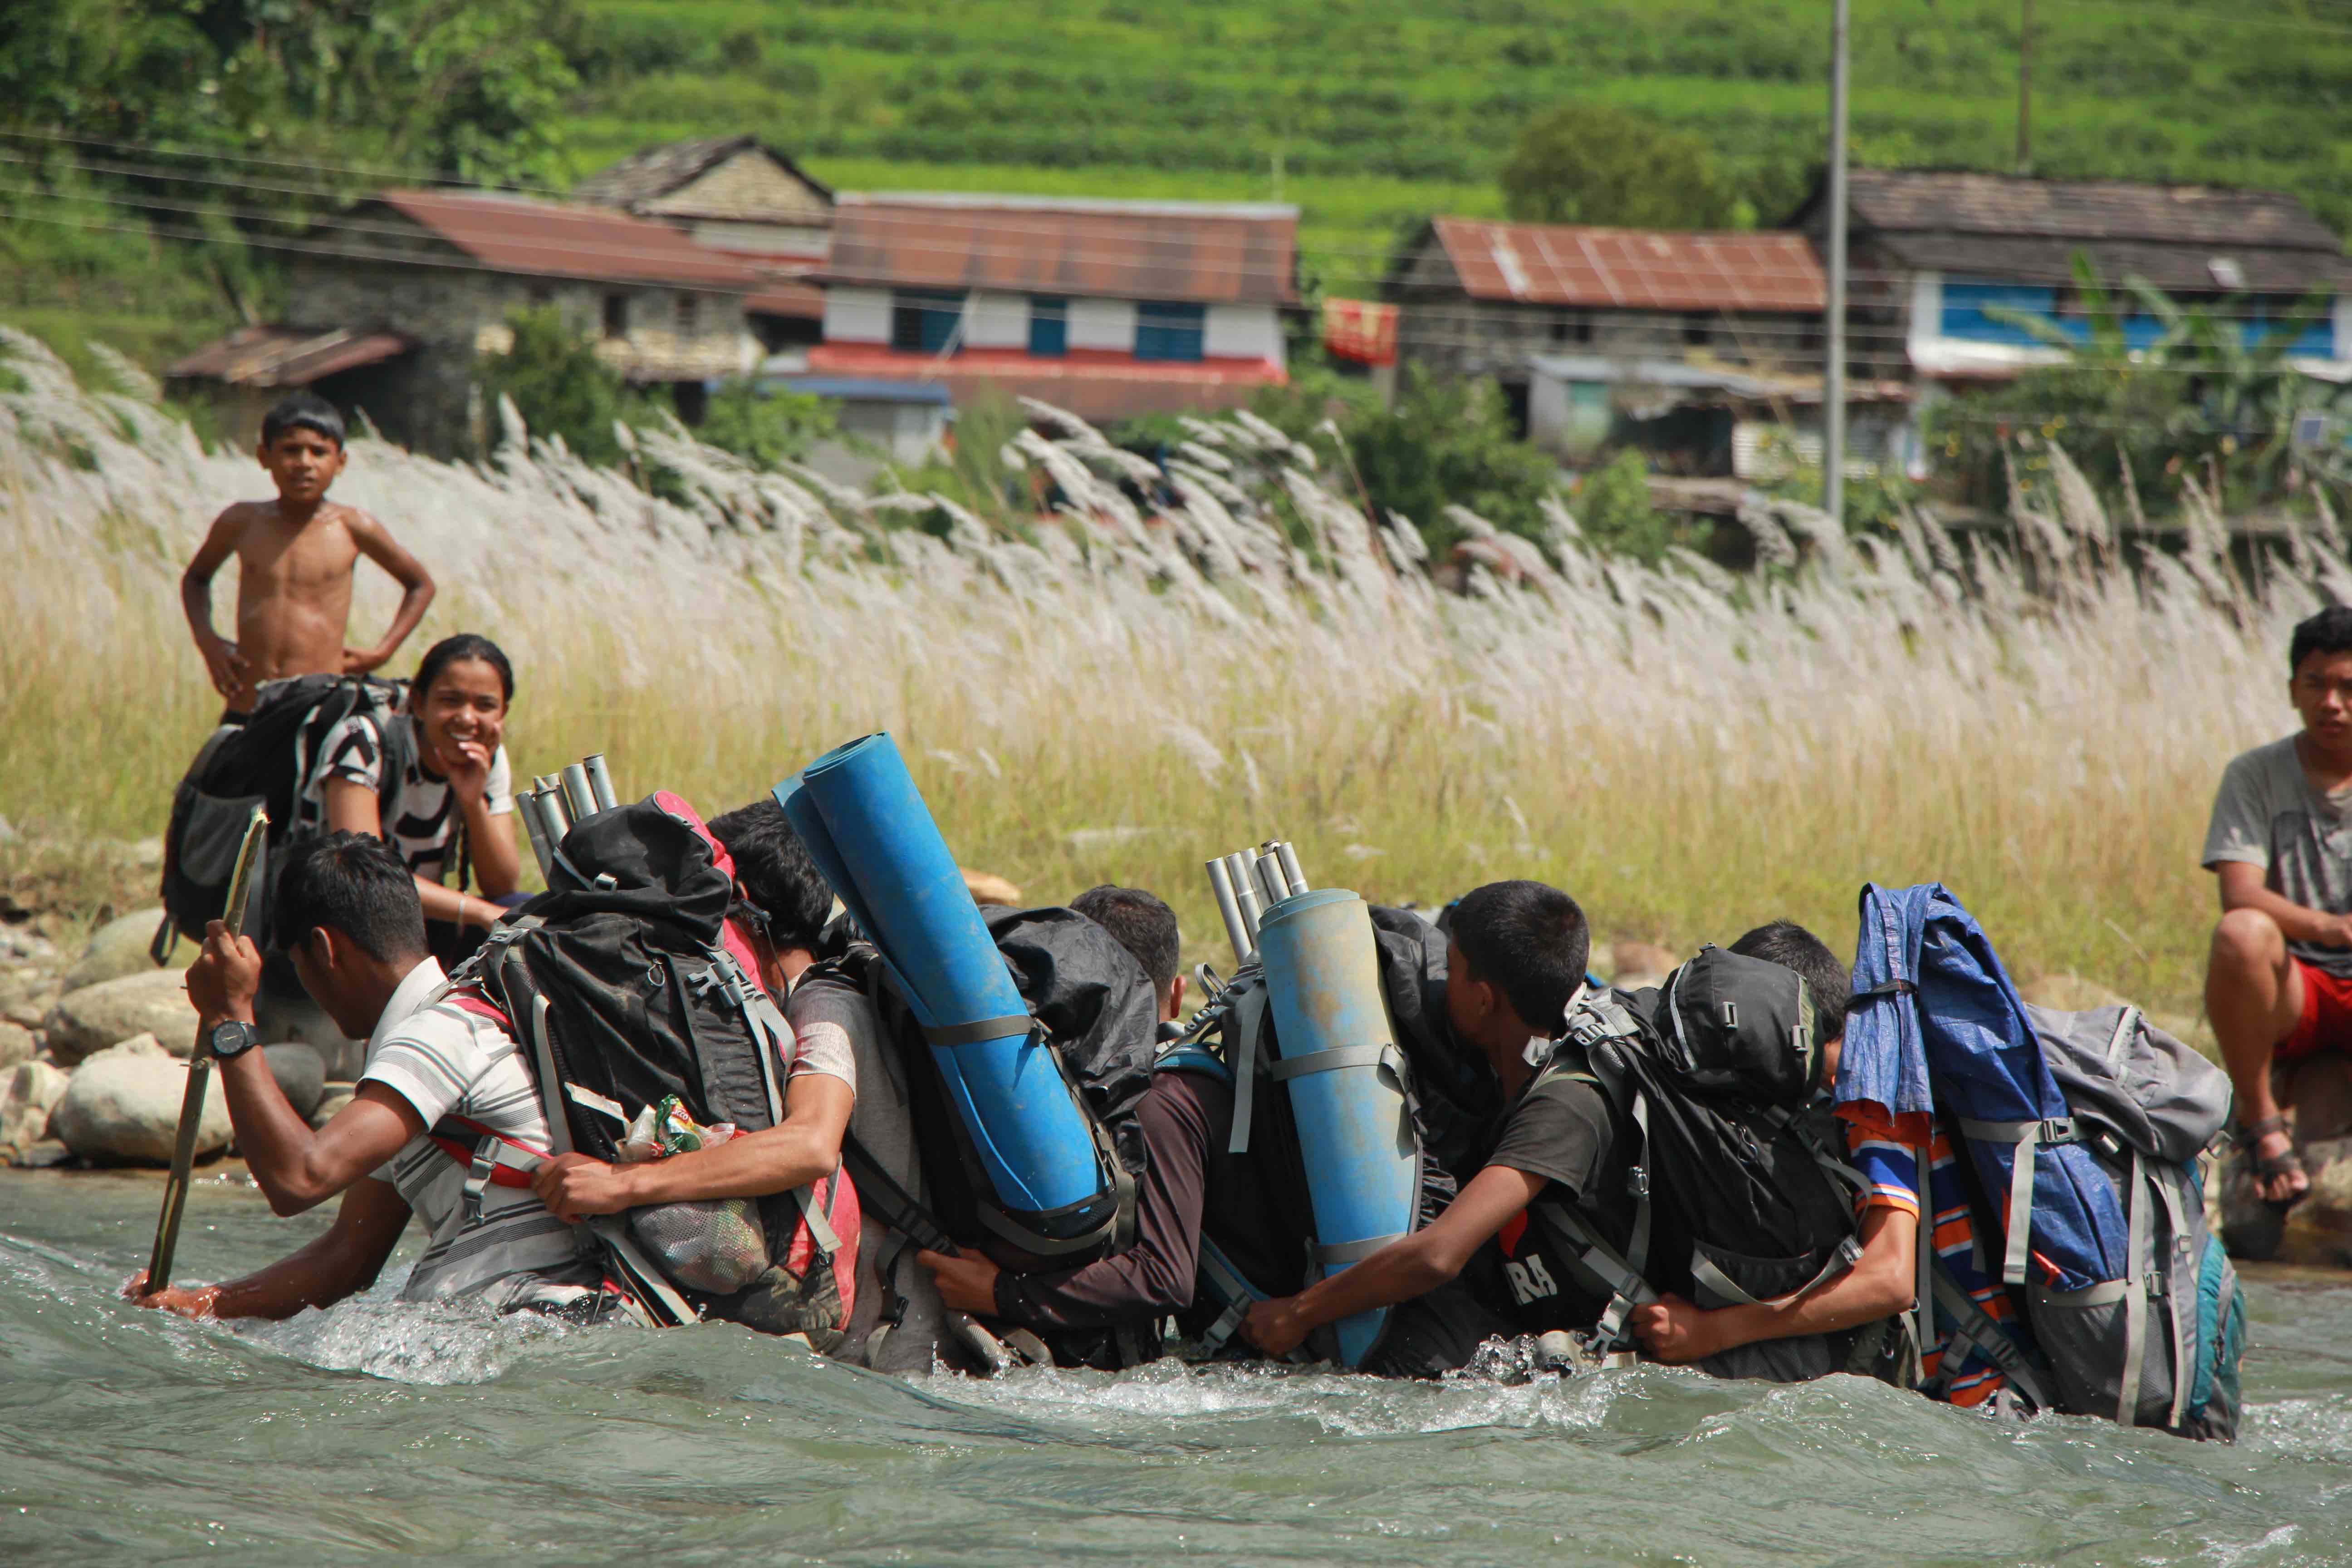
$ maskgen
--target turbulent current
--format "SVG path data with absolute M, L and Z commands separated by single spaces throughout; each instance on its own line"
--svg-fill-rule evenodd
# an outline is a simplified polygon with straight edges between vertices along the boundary
M 776 1562 L 1033 1563 L 1065 1560 L 1465 1563 L 1546 1561 L 1881 1563 L 1895 1561 L 2257 1564 L 2352 1563 L 2352 1283 L 2278 1275 L 2252 1281 L 2246 1432 L 2236 1448 L 2200 1446 L 2070 1417 L 2003 1424 L 1847 1377 L 1790 1389 L 1725 1383 L 1656 1368 L 1509 1384 L 1473 1378 L 1418 1386 L 1305 1372 L 1192 1371 L 1172 1361 L 1119 1376 L 1061 1373 L 904 1383 L 835 1365 L 730 1327 L 668 1333 L 558 1328 L 392 1303 L 401 1260 L 368 1298 L 285 1323 L 229 1330 L 140 1313 L 113 1297 L 149 1241 L 159 1185 L 151 1180 L 15 1173 L 0 1177 L 0 1563 L 320 1563 L 383 1558 L 548 1563 Z M 253 1268 L 317 1233 L 323 1220 L 276 1221 L 243 1178 L 199 1180 L 180 1250 L 182 1278 L 205 1279 Z

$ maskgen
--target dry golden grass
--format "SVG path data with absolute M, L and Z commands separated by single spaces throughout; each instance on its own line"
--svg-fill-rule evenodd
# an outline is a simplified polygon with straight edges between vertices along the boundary
M 2324 576 L 2352 598 L 2333 539 L 2259 594 L 2230 578 L 2217 529 L 2136 575 L 2106 563 L 2105 521 L 2088 507 L 2038 525 L 2035 594 L 2004 556 L 1966 561 L 1929 530 L 1890 548 L 1819 540 L 1801 578 L 1735 584 L 1697 561 L 1656 573 L 1586 554 L 1563 512 L 1551 556 L 1494 538 L 1463 596 L 1431 587 L 1409 531 L 1370 528 L 1268 430 L 1218 425 L 1171 472 L 1183 503 L 1147 524 L 1106 480 L 1132 462 L 1075 426 L 1020 437 L 1005 459 L 1051 471 L 1078 515 L 1025 534 L 953 510 L 945 537 L 878 526 L 906 498 L 850 497 L 668 439 L 653 447 L 697 491 L 693 509 L 662 503 L 539 442 L 478 471 L 359 440 L 338 496 L 373 510 L 435 570 L 443 592 L 409 656 L 443 633 L 478 629 L 509 647 L 521 680 L 509 740 L 518 775 L 603 749 L 625 790 L 674 787 L 712 812 L 753 797 L 827 746 L 877 727 L 895 731 L 959 857 L 1056 900 L 1103 879 L 1154 887 L 1178 906 L 1192 958 L 1219 947 L 1202 860 L 1274 833 L 1297 840 L 1312 880 L 1433 902 L 1494 877 L 1532 875 L 1573 890 L 1601 932 L 1690 945 L 1786 913 L 1848 947 L 1863 881 L 1945 880 L 1976 910 L 2020 975 L 2070 970 L 2176 1012 L 2193 1010 L 2213 893 L 2195 862 L 2212 787 L 2229 754 L 2288 730 L 2283 647 Z M 0 864 L 25 867 L 36 839 L 138 838 L 159 831 L 172 784 L 217 709 L 177 615 L 175 574 L 214 510 L 267 489 L 249 459 L 202 454 L 182 427 L 134 396 L 85 391 L 29 339 L 5 344 L 27 391 L 0 395 L 0 545 L 16 565 L 0 590 L 0 808 L 27 833 Z M 1266 498 L 1283 487 L 1320 544 L 1313 567 L 1268 522 Z M 391 611 L 391 585 L 364 568 L 355 617 L 364 634 Z

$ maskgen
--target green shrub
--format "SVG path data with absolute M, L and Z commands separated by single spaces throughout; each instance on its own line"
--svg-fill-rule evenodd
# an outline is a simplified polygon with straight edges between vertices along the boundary
M 617 465 L 623 453 L 613 426 L 623 412 L 622 375 L 596 354 L 592 341 L 566 325 L 557 308 L 516 310 L 509 317 L 512 342 L 504 353 L 483 353 L 477 362 L 477 378 L 486 401 L 493 403 L 501 394 L 510 398 L 533 435 L 560 437 L 584 460 L 602 466 Z

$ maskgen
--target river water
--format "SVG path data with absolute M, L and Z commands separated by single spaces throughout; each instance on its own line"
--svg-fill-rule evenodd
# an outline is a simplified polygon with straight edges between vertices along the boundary
M 1061 1373 L 905 1383 L 835 1365 L 730 1327 L 665 1333 L 568 1329 L 391 1303 L 400 1261 L 368 1298 L 286 1323 L 233 1330 L 135 1311 L 112 1296 L 150 1240 L 159 1184 L 151 1178 L 17 1172 L 0 1176 L 0 1564 L 313 1563 L 362 1561 L 973 1563 L 1207 1561 L 1312 1563 L 2065 1562 L 2219 1566 L 2352 1563 L 2352 1282 L 2276 1274 L 2252 1281 L 2247 1430 L 2235 1448 L 2195 1445 L 2073 1417 L 2004 1424 L 1848 1377 L 1783 1389 L 1650 1369 L 1509 1385 L 1474 1378 L 1423 1386 L 1315 1373 L 1188 1370 L 1172 1362 L 1118 1376 Z M 198 1184 L 179 1253 L 184 1279 L 251 1268 L 317 1233 L 323 1220 L 277 1221 L 240 1175 Z

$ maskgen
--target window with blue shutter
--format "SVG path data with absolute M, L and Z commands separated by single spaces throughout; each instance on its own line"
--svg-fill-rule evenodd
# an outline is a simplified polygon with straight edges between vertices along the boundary
M 1035 357 L 1062 357 L 1066 353 L 1068 302 L 1064 297 L 1031 296 L 1027 353 Z
M 891 348 L 898 351 L 938 353 L 955 339 L 966 296 L 961 291 L 898 289 L 892 293 Z
M 1205 307 L 1201 304 L 1147 300 L 1138 305 L 1135 357 L 1139 360 L 1199 362 L 1204 357 Z

